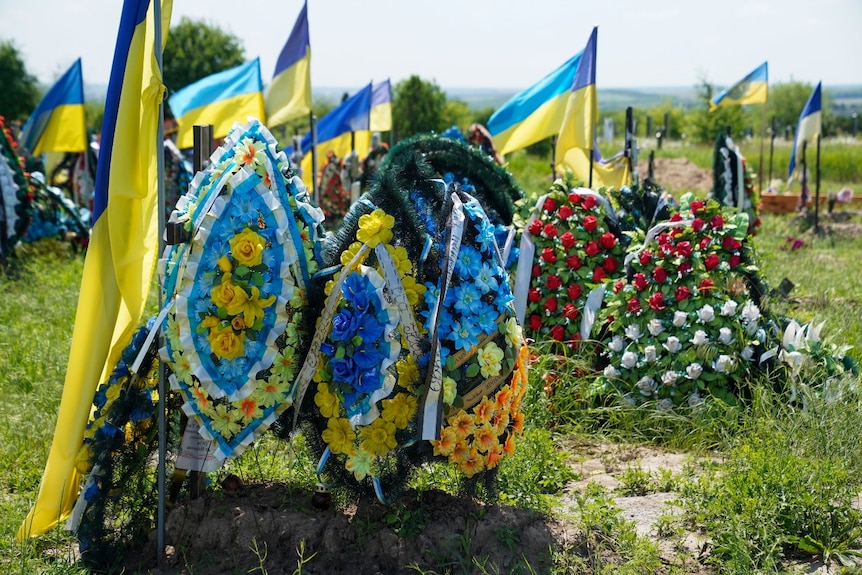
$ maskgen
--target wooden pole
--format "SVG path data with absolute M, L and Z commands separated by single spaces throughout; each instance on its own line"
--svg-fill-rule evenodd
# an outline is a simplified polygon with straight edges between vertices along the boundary
M 801 175 L 800 179 L 801 183 L 801 187 L 800 198 L 798 208 L 799 211 L 803 210 L 807 204 L 807 197 L 808 193 L 807 188 L 807 173 L 806 156 L 807 140 L 803 140 L 800 165 Z
M 821 135 L 817 134 L 816 162 L 817 174 L 816 178 L 815 197 L 815 215 L 814 226 L 816 232 L 819 228 L 819 199 L 820 195 L 821 171 Z

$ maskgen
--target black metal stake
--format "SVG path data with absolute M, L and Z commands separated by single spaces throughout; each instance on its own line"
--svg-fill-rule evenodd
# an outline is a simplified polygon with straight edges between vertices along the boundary
M 820 194 L 821 172 L 821 135 L 817 134 L 816 162 L 817 174 L 816 178 L 815 199 L 815 216 L 814 225 L 815 231 L 819 231 L 819 200 Z

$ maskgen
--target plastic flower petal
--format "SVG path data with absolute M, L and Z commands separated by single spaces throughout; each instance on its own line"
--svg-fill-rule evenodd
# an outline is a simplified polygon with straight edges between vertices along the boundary
M 337 454 L 350 454 L 354 452 L 353 440 L 357 437 L 346 418 L 329 418 L 327 425 L 327 429 L 323 431 L 322 437 L 329 447 L 332 453 Z
M 376 247 L 379 243 L 388 243 L 392 240 L 393 234 L 392 229 L 395 224 L 394 217 L 385 213 L 383 210 L 377 209 L 370 214 L 365 214 L 360 217 L 359 222 L 359 229 L 357 232 L 357 240 L 367 244 L 372 248 Z
M 504 357 L 504 351 L 494 342 L 492 341 L 479 350 L 477 357 L 480 367 L 480 371 L 483 376 L 487 378 L 499 375 L 502 367 L 501 363 Z

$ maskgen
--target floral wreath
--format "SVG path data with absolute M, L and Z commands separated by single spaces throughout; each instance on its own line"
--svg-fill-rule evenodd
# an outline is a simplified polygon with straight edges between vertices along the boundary
M 631 267 L 630 280 L 616 283 L 601 316 L 605 321 L 604 356 L 608 361 L 601 378 L 605 385 L 620 392 L 631 403 L 655 402 L 657 409 L 668 410 L 681 405 L 699 406 L 709 394 L 730 404 L 734 403 L 748 369 L 762 359 L 766 348 L 768 323 L 750 297 L 744 274 L 754 271 L 750 249 L 745 241 L 748 224 L 746 214 L 726 215 L 715 200 L 697 201 L 689 194 L 681 199 L 680 211 L 672 216 L 670 221 L 656 226 L 643 238 L 643 232 L 637 233 L 625 262 Z
M 0 257 L 6 257 L 25 236 L 32 218 L 32 210 L 33 190 L 29 180 L 29 175 L 25 170 L 24 162 L 17 152 L 17 143 L 13 137 L 11 131 L 5 124 L 5 118 L 0 115 L 0 131 L 2 135 L 0 139 L 0 190 L 5 221 L 6 237 L 2 239 L 2 250 L 0 250 Z
M 327 220 L 342 218 L 347 211 L 350 198 L 349 186 L 346 187 L 341 176 L 342 162 L 331 149 L 327 154 L 326 163 L 320 168 L 320 206 Z
M 519 314 L 523 317 L 526 336 L 536 341 L 559 341 L 576 348 L 578 342 L 589 335 L 589 328 L 582 330 L 582 319 L 589 295 L 594 289 L 614 280 L 622 274 L 623 247 L 608 225 L 608 217 L 615 217 L 608 201 L 596 192 L 583 188 L 568 191 L 563 180 L 557 180 L 531 211 L 522 235 L 522 256 L 518 263 L 519 272 L 516 280 Z M 524 249 L 525 244 L 531 249 Z
M 307 192 L 297 177 L 286 182 L 282 174 L 288 164 L 283 152 L 276 152 L 275 139 L 256 120 L 245 127 L 236 127 L 212 158 L 212 168 L 195 176 L 190 193 L 182 198 L 170 220 L 187 229 L 194 241 L 167 248 L 164 287 L 170 303 L 167 315 L 166 344 L 160 353 L 172 370 L 171 385 L 183 395 L 183 412 L 199 421 L 201 435 L 213 442 L 217 461 L 237 455 L 275 421 L 276 417 L 293 403 L 294 381 L 304 344 L 302 327 L 309 277 L 318 269 L 314 255 L 316 227 L 324 219 L 319 211 L 308 203 Z

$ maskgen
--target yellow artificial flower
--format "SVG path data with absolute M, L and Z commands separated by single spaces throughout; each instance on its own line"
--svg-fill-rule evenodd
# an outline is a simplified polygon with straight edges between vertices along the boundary
M 296 370 L 296 355 L 295 350 L 292 346 L 288 345 L 276 355 L 271 369 L 272 373 L 278 375 L 282 380 L 289 381 L 293 380 Z
M 491 425 L 483 425 L 477 429 L 474 435 L 475 444 L 478 446 L 478 450 L 483 453 L 487 453 L 495 444 L 499 445 L 497 431 Z
M 331 293 L 335 286 L 336 283 L 337 282 L 333 279 L 326 281 L 324 288 L 324 295 L 328 297 Z
M 504 352 L 495 342 L 491 341 L 482 348 L 480 348 L 477 357 L 480 367 L 481 375 L 487 378 L 498 376 L 503 368 L 501 363 L 504 357 Z
M 452 405 L 455 400 L 457 396 L 457 382 L 450 377 L 446 376 L 443 379 L 443 400 L 445 405 Z
M 522 344 L 523 338 L 522 329 L 517 320 L 513 317 L 505 321 L 505 328 L 506 340 L 511 347 L 516 347 Z
M 212 419 L 212 425 L 213 429 L 227 439 L 231 438 L 242 429 L 238 423 L 237 419 L 243 416 L 239 413 L 230 409 L 229 405 L 223 403 L 216 406 Z
M 340 261 L 343 266 L 348 266 L 362 247 L 364 245 L 359 242 L 354 242 L 344 251 L 340 254 Z M 367 251 L 357 263 L 357 265 L 363 263 L 367 258 L 368 253 Z
M 434 447 L 434 455 L 443 456 L 450 456 L 455 450 L 457 443 L 457 436 L 455 428 L 450 426 L 441 428 L 440 437 L 438 440 L 432 440 L 432 444 Z
M 252 166 L 255 164 L 264 164 L 266 159 L 264 152 L 265 143 L 256 141 L 250 137 L 246 137 L 234 147 L 236 161 L 245 166 Z
M 353 455 L 349 456 L 345 466 L 347 470 L 353 472 L 355 478 L 358 482 L 364 480 L 367 476 L 372 475 L 373 459 L 371 454 L 359 448 Z
M 402 284 L 407 298 L 410 305 L 414 307 L 419 303 L 421 296 L 425 293 L 427 289 L 423 284 L 419 283 L 411 276 L 406 276 L 402 278 Z
M 340 403 L 338 396 L 330 391 L 327 383 L 323 382 L 318 384 L 318 390 L 314 397 L 315 404 L 317 405 L 320 410 L 321 415 L 328 418 L 333 418 L 338 415 Z
M 503 448 L 505 453 L 510 456 L 513 456 L 515 452 L 515 448 L 514 435 L 510 433 L 507 438 Z
M 93 453 L 85 443 L 78 452 L 75 462 L 75 466 L 79 473 L 83 475 L 87 474 L 92 468 L 91 458 Z
M 241 232 L 233 237 L 229 242 L 231 249 L 231 254 L 238 264 L 250 267 L 256 266 L 262 264 L 262 252 L 267 242 L 260 235 L 250 228 L 246 228 Z
M 258 319 L 263 319 L 264 315 L 264 308 L 268 307 L 275 303 L 276 299 L 275 294 L 265 299 L 260 299 L 260 292 L 258 288 L 253 286 L 251 289 L 251 297 L 244 302 L 241 309 L 243 315 L 244 321 L 247 326 L 253 326 Z M 227 313 L 231 313 L 229 309 Z
M 378 418 L 371 424 L 360 429 L 360 435 L 362 439 L 361 448 L 374 455 L 384 455 L 392 449 L 396 447 L 397 443 L 395 437 L 395 424 Z
M 407 356 L 407 357 L 396 362 L 396 368 L 398 375 L 398 384 L 408 390 L 413 391 L 415 385 L 418 381 L 420 374 L 419 370 L 412 355 Z
M 122 390 L 122 386 L 117 383 L 113 384 L 108 384 L 105 395 L 107 399 L 107 404 L 109 404 L 116 400 L 119 396 Z
M 192 376 L 191 372 L 192 368 L 190 362 L 185 354 L 175 350 L 172 355 L 173 362 L 171 365 L 171 369 L 178 380 L 187 385 L 191 385 L 192 381 Z
M 197 404 L 199 411 L 205 412 L 209 411 L 212 407 L 209 394 L 205 388 L 197 384 L 189 388 L 192 396 Z
M 254 420 L 263 417 L 263 412 L 257 402 L 253 395 L 245 398 L 237 402 L 234 402 L 235 409 L 237 409 L 241 415 L 243 423 L 247 424 Z
M 230 326 L 213 328 L 207 338 L 212 351 L 217 357 L 228 360 L 234 359 L 243 355 L 244 351 L 244 345 L 245 333 L 236 334 Z
M 231 319 L 231 327 L 236 331 L 242 331 L 246 326 L 242 317 L 236 316 Z
M 382 418 L 386 421 L 392 422 L 397 429 L 405 429 L 412 419 L 417 409 L 417 397 L 403 393 L 399 393 L 392 399 L 384 399 L 382 402 L 383 407 Z
M 395 247 L 390 245 L 386 245 L 386 249 L 392 258 L 400 277 L 403 277 L 409 274 L 412 270 L 412 263 L 406 248 L 401 246 Z
M 287 389 L 287 383 L 283 381 L 276 376 L 274 376 L 261 386 L 256 389 L 253 396 L 258 404 L 266 408 L 279 404 L 284 400 L 285 392 Z
M 496 410 L 496 405 L 491 398 L 486 397 L 474 408 L 475 420 L 477 425 L 484 425 L 490 421 Z
M 459 464 L 459 469 L 469 478 L 473 477 L 476 473 L 480 472 L 485 468 L 484 459 L 478 452 L 478 451 L 475 447 L 470 450 L 468 455 L 461 460 Z
M 461 410 L 456 415 L 449 418 L 449 424 L 454 428 L 459 439 L 465 438 L 475 430 L 475 423 L 472 415 L 467 414 L 465 411 Z
M 232 263 L 227 255 L 223 255 L 217 262 L 218 266 L 224 273 L 232 273 Z
M 485 460 L 485 467 L 489 470 L 497 467 L 502 460 L 502 456 L 503 446 L 498 443 L 490 449 L 487 454 Z
M 351 429 L 349 421 L 345 418 L 330 418 L 327 425 L 327 429 L 323 431 L 322 437 L 329 447 L 333 454 L 345 454 L 349 455 L 354 454 L 355 450 L 353 443 L 356 437 L 355 432 Z
M 392 229 L 395 223 L 394 217 L 386 213 L 380 209 L 376 209 L 370 214 L 362 215 L 359 220 L 359 229 L 357 232 L 357 240 L 366 244 L 372 249 L 381 243 L 389 243 L 393 236 Z
M 224 307 L 229 315 L 238 315 L 240 310 L 245 303 L 248 297 L 242 287 L 238 286 L 233 283 L 231 274 L 225 274 L 220 283 L 212 288 L 211 293 L 211 298 L 214 304 L 220 308 Z

